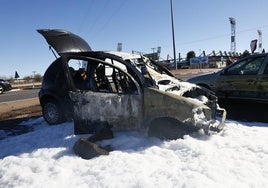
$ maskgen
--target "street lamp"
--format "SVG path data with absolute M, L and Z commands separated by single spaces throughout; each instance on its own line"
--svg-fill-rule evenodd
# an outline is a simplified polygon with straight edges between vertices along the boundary
M 172 30 L 173 44 L 173 52 L 175 67 L 175 69 L 177 69 L 176 56 L 175 41 L 175 34 L 174 30 L 173 15 L 173 4 L 172 6 L 173 0 L 170 0 L 171 10 L 171 16 L 172 26 Z

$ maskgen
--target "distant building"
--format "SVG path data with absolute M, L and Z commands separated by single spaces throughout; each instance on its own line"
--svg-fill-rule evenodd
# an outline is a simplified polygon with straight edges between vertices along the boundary
M 222 68 L 226 66 L 227 65 L 227 61 L 229 58 L 230 57 L 218 56 L 209 56 L 208 59 L 209 68 Z
M 203 57 L 195 57 L 190 59 L 190 68 L 222 68 L 226 66 L 227 64 L 228 57 L 220 56 L 205 56 Z

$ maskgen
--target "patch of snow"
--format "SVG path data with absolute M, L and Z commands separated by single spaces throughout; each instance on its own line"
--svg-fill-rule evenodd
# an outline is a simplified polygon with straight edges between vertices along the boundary
M 72 149 L 75 142 L 83 136 L 73 135 L 73 122 L 52 126 L 47 125 L 42 118 L 36 118 L 23 123 L 27 126 L 34 124 L 35 131 L 22 135 L 4 138 L 0 143 L 0 187 L 78 187 L 214 187 L 267 187 L 268 181 L 268 123 L 248 123 L 232 121 L 227 121 L 225 129 L 219 134 L 209 136 L 200 134 L 187 135 L 182 139 L 167 141 L 147 137 L 143 134 L 138 132 L 115 132 L 115 138 L 99 142 L 102 146 L 109 145 L 115 149 L 107 156 L 103 156 L 89 160 L 85 160 L 75 155 Z

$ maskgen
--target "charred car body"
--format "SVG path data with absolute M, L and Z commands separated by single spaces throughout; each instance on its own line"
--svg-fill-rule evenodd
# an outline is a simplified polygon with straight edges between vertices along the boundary
M 46 39 L 49 44 L 57 51 L 60 56 L 56 61 L 52 63 L 45 74 L 39 96 L 43 110 L 44 116 L 52 117 L 58 114 L 62 118 L 56 121 L 63 120 L 67 112 L 62 109 L 71 109 L 68 111 L 73 111 L 73 115 L 75 134 L 94 133 L 98 133 L 106 127 L 113 127 L 112 130 L 147 130 L 149 135 L 170 139 L 181 137 L 185 134 L 201 129 L 208 133 L 211 131 L 219 131 L 223 128 L 226 115 L 225 110 L 220 108 L 217 103 L 217 97 L 207 89 L 179 80 L 165 68 L 153 61 L 143 56 L 124 53 L 113 52 L 92 51 L 88 44 L 84 40 L 73 34 L 67 31 L 61 30 L 38 30 Z M 55 89 L 59 86 L 62 88 L 58 90 L 58 96 L 51 98 L 48 93 L 55 95 Z M 52 73 L 56 65 L 61 71 Z M 63 83 L 58 83 L 60 76 Z

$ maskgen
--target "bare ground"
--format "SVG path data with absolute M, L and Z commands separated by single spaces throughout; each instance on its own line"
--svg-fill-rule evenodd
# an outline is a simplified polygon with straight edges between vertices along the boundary
M 30 98 L 28 99 L 18 100 L 14 101 L 4 102 L 0 103 L 0 121 L 5 120 L 22 118 L 26 117 L 35 116 L 41 115 L 41 107 L 38 98 Z
M 25 118 L 35 116 L 42 116 L 41 107 L 38 103 L 37 105 L 31 106 L 26 107 L 18 109 L 13 109 L 10 111 L 3 113 L 0 114 L 0 121 L 5 120 L 16 119 L 21 118 Z
M 22 104 L 18 104 L 18 106 L 13 106 L 7 105 L 1 106 L 0 121 L 0 131 L 4 131 L 6 136 L 11 136 L 18 135 L 32 131 L 33 131 L 33 127 L 31 126 L 24 126 L 20 124 L 25 121 L 26 121 L 31 118 L 38 117 L 40 117 L 42 114 L 41 106 L 37 103 L 33 103 L 29 104 L 29 102 L 27 106 L 19 106 Z M 0 140 L 6 138 L 0 136 Z

